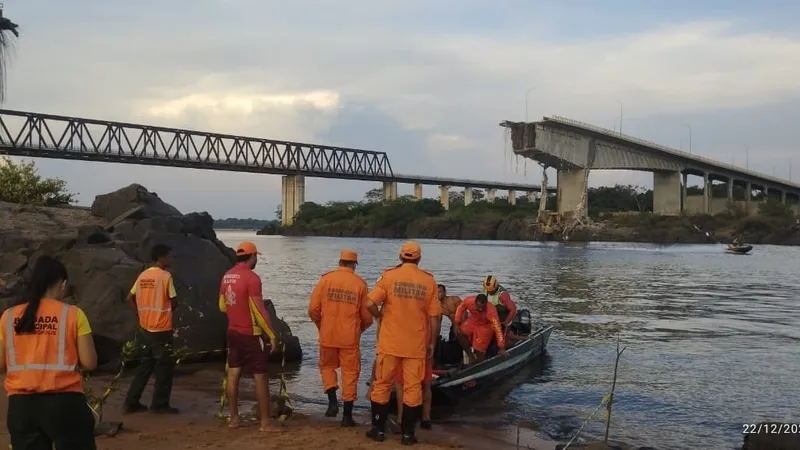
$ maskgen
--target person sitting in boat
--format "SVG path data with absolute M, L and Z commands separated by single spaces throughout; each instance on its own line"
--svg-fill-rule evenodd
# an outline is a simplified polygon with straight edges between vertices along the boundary
M 731 245 L 734 247 L 737 247 L 741 245 L 739 238 L 735 238 L 732 243 Z
M 491 275 L 487 275 L 483 280 L 482 286 L 484 294 L 486 294 L 489 303 L 496 308 L 503 330 L 505 330 L 514 319 L 517 310 L 516 306 L 512 300 L 509 293 L 499 282 L 497 278 Z
M 470 364 L 483 361 L 492 338 L 496 339 L 499 354 L 507 356 L 505 349 L 505 340 L 496 308 L 488 300 L 484 293 L 464 299 L 457 309 L 455 316 L 455 322 L 457 329 L 458 339 L 469 358 Z M 465 319 L 467 312 L 469 316 Z

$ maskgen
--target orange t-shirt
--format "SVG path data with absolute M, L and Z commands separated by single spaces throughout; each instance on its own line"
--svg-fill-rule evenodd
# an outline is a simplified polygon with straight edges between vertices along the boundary
M 377 306 L 382 306 L 382 316 L 377 345 L 378 353 L 404 358 L 425 358 L 430 338 L 430 317 L 438 318 L 442 312 L 438 299 L 437 284 L 433 275 L 411 263 L 404 263 L 385 271 L 378 279 L 369 296 L 370 301 Z
M 339 267 L 321 276 L 311 295 L 308 314 L 319 330 L 319 344 L 324 347 L 343 348 L 352 348 L 360 346 L 361 333 L 369 327 L 373 321 L 372 316 L 367 309 L 368 301 L 368 284 L 349 267 Z

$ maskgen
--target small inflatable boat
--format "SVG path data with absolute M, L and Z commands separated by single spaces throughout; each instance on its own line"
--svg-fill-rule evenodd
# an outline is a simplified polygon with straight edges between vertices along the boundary
M 729 244 L 727 248 L 727 252 L 729 253 L 736 254 L 746 254 L 751 251 L 753 247 L 751 245 L 743 244 L 738 245 L 730 244 Z

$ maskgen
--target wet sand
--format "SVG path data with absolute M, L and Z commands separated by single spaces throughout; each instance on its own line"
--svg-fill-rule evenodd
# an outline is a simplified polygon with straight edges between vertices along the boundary
M 122 378 L 117 388 L 109 397 L 103 408 L 103 422 L 116 421 L 124 423 L 122 429 L 115 437 L 97 437 L 98 449 L 131 450 L 146 447 L 150 450 L 198 449 L 203 448 L 238 449 L 256 446 L 267 449 L 314 449 L 318 448 L 339 449 L 362 449 L 373 448 L 377 445 L 387 449 L 400 449 L 399 436 L 387 432 L 387 441 L 377 444 L 364 436 L 370 416 L 360 411 L 354 415 L 359 426 L 352 428 L 342 428 L 336 419 L 324 418 L 319 411 L 304 411 L 295 404 L 295 414 L 285 422 L 274 422 L 282 425 L 282 431 L 274 433 L 259 433 L 256 420 L 243 420 L 243 426 L 234 430 L 228 429 L 226 420 L 214 417 L 219 408 L 220 384 L 219 373 L 204 370 L 184 374 L 179 367 L 172 395 L 172 404 L 182 410 L 180 415 L 160 415 L 145 413 L 122 415 L 122 401 L 130 380 L 127 376 Z M 499 450 L 517 447 L 501 436 L 485 437 L 482 430 L 449 430 L 435 425 L 434 430 L 418 430 L 417 435 L 420 442 L 413 447 L 423 450 L 462 448 Z M 243 381 L 240 403 L 240 414 L 246 415 L 255 404 L 252 389 Z M 90 388 L 97 394 L 102 393 L 111 378 L 109 374 L 91 379 Z M 0 403 L 0 420 L 5 423 L 7 408 L 7 396 L 3 394 Z M 552 446 L 542 442 L 526 443 L 528 449 L 549 450 Z M 0 433 L 0 449 L 8 448 L 9 440 L 6 427 Z M 146 404 L 151 397 L 152 379 L 141 400 Z M 273 383 L 271 393 L 275 393 Z

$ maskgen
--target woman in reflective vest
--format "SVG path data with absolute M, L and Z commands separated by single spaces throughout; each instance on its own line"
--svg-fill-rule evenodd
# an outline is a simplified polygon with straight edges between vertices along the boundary
M 7 373 L 4 384 L 8 397 L 7 425 L 13 450 L 36 450 L 55 447 L 60 450 L 95 450 L 94 418 L 84 394 L 81 375 L 76 369 L 95 370 L 97 363 L 97 356 L 87 318 L 78 307 L 63 302 L 67 284 L 67 273 L 63 264 L 51 257 L 42 256 L 35 263 L 29 286 L 18 304 L 4 311 L 0 319 L 0 372 Z

